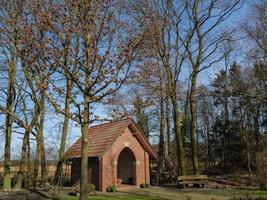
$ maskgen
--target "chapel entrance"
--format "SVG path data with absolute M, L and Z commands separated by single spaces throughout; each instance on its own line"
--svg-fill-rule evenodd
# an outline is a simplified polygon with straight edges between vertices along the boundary
M 120 179 L 122 182 L 122 184 L 126 184 L 135 185 L 136 179 L 135 181 L 136 171 L 136 160 L 134 155 L 131 149 L 127 147 L 126 146 L 121 152 L 118 159 L 117 172 L 117 179 Z

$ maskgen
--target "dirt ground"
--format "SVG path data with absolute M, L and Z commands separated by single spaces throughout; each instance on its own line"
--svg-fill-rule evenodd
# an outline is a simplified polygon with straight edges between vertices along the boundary
M 47 200 L 47 198 L 46 198 L 41 195 L 37 193 L 32 192 L 25 190 L 18 192 L 9 192 L 11 193 L 0 191 L 0 200 Z

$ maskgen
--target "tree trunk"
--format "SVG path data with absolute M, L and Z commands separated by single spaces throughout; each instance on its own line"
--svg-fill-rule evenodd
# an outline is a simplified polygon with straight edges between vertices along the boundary
M 246 133 L 246 148 L 247 164 L 247 169 L 248 169 L 250 184 L 252 180 L 252 174 L 251 165 L 250 150 L 249 134 L 250 133 Z
M 228 68 L 226 64 L 225 74 L 226 72 L 225 76 L 226 88 L 223 95 L 224 101 L 224 116 L 225 134 L 225 143 L 226 157 L 224 165 L 226 167 L 223 167 L 227 170 L 228 167 L 229 169 L 229 165 L 231 162 L 230 154 L 231 156 L 232 154 L 231 148 L 232 150 L 231 143 L 230 127 L 229 116 L 228 99 L 228 92 L 227 90 L 229 85 L 228 82 Z
M 171 133 L 170 118 L 170 114 L 169 99 L 169 95 L 167 91 L 166 93 L 166 104 L 165 102 L 166 110 L 166 127 L 167 143 L 167 152 L 166 150 L 167 154 L 168 159 L 169 158 L 171 154 Z
M 169 65 L 167 64 L 164 65 L 166 71 L 167 79 L 168 94 L 170 95 L 171 103 L 172 101 L 173 113 L 173 117 L 175 134 L 177 151 L 178 165 L 178 174 L 183 175 L 187 174 L 186 173 L 184 159 L 184 153 L 183 140 L 181 131 L 180 120 L 180 113 L 179 108 L 177 102 L 177 98 L 176 83 L 173 79 L 171 69 Z
M 253 116 L 254 128 L 254 132 L 256 144 L 256 155 L 259 151 L 259 148 L 260 144 L 259 146 L 260 136 L 260 127 L 259 123 L 260 113 L 260 105 L 257 105 L 256 107 L 256 111 L 254 117 Z
M 252 122 L 252 118 L 250 114 L 246 114 L 248 115 L 248 117 L 249 122 L 247 124 L 247 131 L 245 133 L 244 138 L 245 136 L 246 150 L 246 154 L 247 164 L 247 168 L 249 176 L 249 180 L 251 184 L 252 181 L 252 175 L 251 162 L 250 145 L 250 141 L 249 134 L 252 133 L 253 133 L 252 123 L 250 122 Z
M 27 146 L 29 138 L 30 132 L 29 130 L 25 130 L 25 131 L 22 144 L 21 155 L 20 165 L 18 175 L 17 181 L 15 187 L 16 189 L 20 189 L 24 182 L 26 185 L 26 168 L 27 152 Z
M 196 131 L 196 99 L 195 101 L 196 85 L 197 73 L 193 73 L 192 75 L 191 84 L 190 96 L 189 97 L 190 107 L 191 123 L 190 128 L 191 146 L 192 160 L 193 164 L 193 168 L 194 174 L 199 174 L 198 154 L 197 148 Z
M 31 153 L 30 138 L 30 134 L 27 141 L 27 166 L 26 181 L 28 187 L 31 188 L 32 188 L 33 184 L 32 166 L 31 157 Z
M 41 92 L 40 109 L 40 119 L 38 127 L 39 141 L 40 148 L 41 152 L 41 182 L 42 186 L 44 186 L 47 180 L 47 170 L 46 155 L 44 143 L 44 139 L 43 132 L 44 127 L 45 109 L 45 95 L 43 91 Z
M 171 129 L 170 120 L 170 116 L 169 97 L 168 90 L 166 90 L 166 97 L 165 104 L 166 108 L 165 112 L 166 126 L 166 137 L 167 135 L 166 142 L 166 153 L 165 166 L 166 166 L 169 173 L 169 180 L 170 184 L 172 181 L 172 177 L 175 175 L 171 172 L 173 172 L 173 161 L 171 155 L 172 157 L 171 140 Z
M 165 150 L 164 145 L 165 147 L 164 133 L 165 129 L 164 110 L 164 101 L 162 95 L 160 98 L 160 127 L 159 144 L 159 158 L 158 169 L 158 173 L 159 177 L 161 177 L 161 173 L 163 168 L 164 168 L 165 160 Z
M 205 122 L 207 137 L 207 149 L 208 165 L 208 170 L 210 170 L 212 165 L 212 156 L 211 141 L 211 136 L 209 128 L 210 127 L 209 122 L 208 116 L 205 116 L 206 119 Z
M 65 113 L 62 131 L 60 147 L 59 151 L 59 155 L 57 164 L 57 168 L 55 174 L 53 182 L 56 185 L 61 185 L 62 181 L 63 166 L 64 160 L 64 155 L 67 137 L 68 131 L 69 118 L 67 116 L 71 115 L 70 114 L 70 106 L 71 94 L 73 86 L 72 82 L 68 76 L 67 78 L 67 82 L 66 95 L 64 113 Z
M 10 172 L 11 158 L 10 154 L 11 148 L 11 134 L 12 130 L 13 118 L 11 115 L 7 114 L 6 118 L 5 127 L 5 144 L 4 163 L 4 180 L 3 189 L 9 191 L 11 190 L 11 179 Z M 15 57 L 13 53 L 11 53 L 11 58 L 9 62 L 8 75 L 9 80 L 8 81 L 7 99 L 6 104 L 6 108 L 8 112 L 13 112 L 14 103 L 15 95 L 15 88 L 14 88 L 16 76 L 16 68 Z
M 180 113 L 178 109 L 179 109 L 177 104 L 176 99 L 175 97 L 172 97 L 172 101 L 174 112 L 174 127 L 176 135 L 176 141 L 177 151 L 178 159 L 178 163 L 180 167 L 179 174 L 181 175 L 185 175 L 186 173 L 184 159 L 184 152 L 183 141 L 181 132 L 180 121 Z
M 40 140 L 39 131 L 37 131 L 36 138 L 36 152 L 34 164 L 34 170 L 33 174 L 34 178 L 33 177 L 34 181 L 34 187 L 40 186 L 39 185 L 40 182 L 39 177 L 39 172 L 41 160 L 41 153 L 40 142 L 39 142 Z
M 182 126 L 183 124 L 182 132 L 183 144 L 185 145 L 186 138 L 189 137 L 190 137 L 190 113 L 189 109 L 190 105 L 189 103 L 190 91 L 190 85 L 189 83 L 187 91 L 185 104 L 184 106 L 184 110 L 183 121 Z
M 88 190 L 87 192 L 88 174 L 88 153 L 89 147 L 88 143 L 89 143 L 88 139 L 89 117 L 89 98 L 90 98 L 88 94 L 85 94 L 84 97 L 84 108 L 83 113 L 82 132 L 82 139 L 81 158 L 81 170 L 80 189 L 80 200 L 86 200 L 87 198 Z

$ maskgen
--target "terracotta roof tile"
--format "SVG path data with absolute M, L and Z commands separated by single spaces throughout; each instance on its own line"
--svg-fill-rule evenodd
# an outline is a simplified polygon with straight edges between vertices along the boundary
M 100 125 L 92 126 L 94 127 L 89 128 L 88 133 L 89 147 L 89 151 L 88 156 L 91 157 L 98 157 L 102 155 L 113 143 L 119 135 L 123 133 L 126 127 L 130 124 L 132 120 L 130 119 L 124 119 L 122 120 L 108 123 Z M 66 153 L 67 157 L 72 158 L 73 158 L 81 157 L 81 138 L 79 138 L 70 148 Z

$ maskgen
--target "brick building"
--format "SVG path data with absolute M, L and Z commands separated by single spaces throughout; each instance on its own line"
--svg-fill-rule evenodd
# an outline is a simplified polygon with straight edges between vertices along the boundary
M 96 186 L 96 189 L 100 191 L 105 191 L 108 186 L 113 184 L 117 185 L 121 183 L 124 184 L 135 185 L 139 186 L 141 183 L 150 182 L 150 160 L 157 160 L 157 155 L 142 132 L 137 126 L 135 122 L 131 119 L 125 119 L 118 121 L 94 126 L 90 128 L 88 134 L 89 146 L 88 161 L 89 165 L 88 172 L 88 181 Z M 81 142 L 81 137 L 73 144 L 67 152 L 68 160 L 72 162 L 71 171 L 71 183 L 74 184 L 78 183 L 80 179 Z

